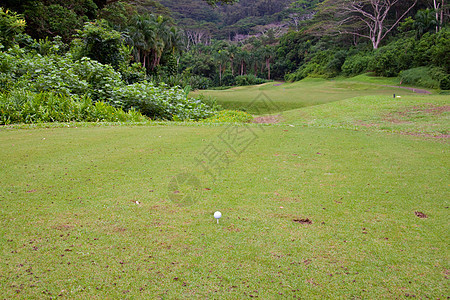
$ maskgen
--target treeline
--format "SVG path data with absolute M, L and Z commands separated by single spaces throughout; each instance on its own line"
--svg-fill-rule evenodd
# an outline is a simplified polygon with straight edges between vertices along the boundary
M 171 12 L 162 3 L 173 6 L 179 4 L 178 11 L 185 9 L 184 17 L 194 15 L 195 7 L 212 1 L 197 0 L 190 8 L 178 1 L 137 0 L 133 1 L 79 0 L 48 0 L 42 1 L 24 0 L 15 6 L 24 13 L 29 33 L 37 36 L 25 35 L 11 31 L 0 41 L 6 49 L 12 41 L 27 49 L 33 48 L 40 33 L 45 37 L 61 36 L 62 47 L 76 60 L 86 57 L 111 66 L 128 85 L 144 80 L 176 86 L 205 89 L 216 86 L 259 84 L 272 79 L 294 81 L 309 77 L 353 76 L 367 71 L 380 76 L 401 76 L 404 83 L 417 84 L 428 87 L 446 89 L 449 78 L 450 49 L 448 3 L 444 0 L 431 2 L 427 0 L 389 1 L 306 0 L 284 1 L 270 12 L 273 3 L 258 12 L 255 6 L 269 1 L 242 0 L 232 6 L 223 6 L 215 10 L 208 5 L 206 11 L 220 14 L 225 11 L 243 14 L 267 16 L 282 16 L 282 22 L 258 27 L 258 33 L 236 39 L 214 40 L 207 31 L 193 30 L 188 26 L 178 27 L 173 19 L 163 16 Z M 74 33 L 66 36 L 58 30 L 59 19 L 43 12 L 41 31 L 36 29 L 35 14 L 30 12 L 34 5 L 45 6 L 44 12 L 51 12 L 50 6 L 56 6 L 78 16 L 80 22 L 87 20 L 81 27 L 72 26 Z M 379 4 L 380 10 L 373 9 L 372 2 Z M 221 14 L 220 22 L 226 22 Z M 207 20 L 207 16 L 198 18 Z
M 207 45 L 197 45 L 181 57 L 180 71 L 207 77 L 213 85 L 241 85 L 243 75 L 268 79 L 295 81 L 308 77 L 316 77 L 329 78 L 337 76 L 354 76 L 366 72 L 370 72 L 378 76 L 400 76 L 402 83 L 418 85 L 430 88 L 449 89 L 450 55 L 450 32 L 448 26 L 448 7 L 443 0 L 436 8 L 425 3 L 401 2 L 386 8 L 386 17 L 380 27 L 379 36 L 377 31 L 370 32 L 370 19 L 365 27 L 354 19 L 353 23 L 348 23 L 348 19 L 355 18 L 363 11 L 366 15 L 381 17 L 368 6 L 346 7 L 347 10 L 353 9 L 352 14 L 346 14 L 341 10 L 351 1 L 324 1 L 315 7 L 314 17 L 301 20 L 296 24 L 291 24 L 290 32 L 277 36 L 277 27 L 269 28 L 260 35 L 239 42 L 217 41 Z M 305 14 L 311 13 L 311 6 L 305 6 Z

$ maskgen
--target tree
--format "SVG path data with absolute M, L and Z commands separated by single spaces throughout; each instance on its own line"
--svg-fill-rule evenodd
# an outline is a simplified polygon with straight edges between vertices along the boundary
M 425 9 L 427 10 L 419 10 L 415 16 L 414 25 L 414 26 L 417 31 L 417 36 L 420 38 L 424 33 L 432 31 L 438 25 L 434 15 L 433 11 L 429 9 Z
M 446 5 L 445 0 L 442 0 L 440 3 L 439 0 L 433 0 L 433 5 L 435 13 L 436 23 L 436 31 L 437 33 L 442 26 L 443 26 L 444 22 L 444 18 L 445 16 L 444 11 L 446 7 Z
M 82 57 L 89 57 L 103 64 L 109 64 L 117 70 L 122 65 L 128 63 L 128 55 L 126 47 L 124 46 L 124 42 L 120 33 L 109 28 L 104 20 L 103 20 L 92 23 L 85 23 L 83 30 L 78 30 L 79 40 L 74 41 L 76 45 L 77 41 L 81 46 L 79 55 Z
M 332 16 L 331 18 L 321 23 L 323 27 L 328 33 L 349 34 L 369 39 L 374 49 L 378 49 L 381 42 L 397 25 L 409 12 L 416 4 L 418 0 L 407 0 L 408 6 L 399 16 L 393 16 L 389 14 L 390 10 L 401 0 L 327 0 L 322 3 L 320 11 L 322 15 Z M 401 4 L 406 4 L 403 0 Z
M 246 74 L 246 66 L 249 64 L 250 60 L 250 53 L 244 49 L 242 48 L 243 49 L 238 49 L 238 51 L 236 57 L 236 58 L 239 63 L 239 75 L 243 75 Z
M 274 48 L 271 46 L 264 46 L 264 47 L 260 49 L 260 56 L 264 61 L 263 67 L 264 65 L 266 69 L 268 74 L 267 77 L 268 80 L 271 80 L 271 64 L 274 57 Z
M 148 14 L 142 15 L 136 14 L 131 20 L 127 30 L 128 42 L 133 47 L 134 55 L 136 61 L 142 63 L 144 67 L 153 72 L 157 72 L 156 68 L 160 65 L 164 55 L 173 56 L 178 52 L 182 51 L 184 47 L 183 39 L 180 31 L 170 25 L 167 18 Z
M 229 60 L 229 52 L 225 49 L 221 49 L 223 50 L 218 50 L 214 55 L 215 61 L 217 62 L 219 69 L 218 68 L 219 74 L 219 84 L 222 85 L 222 77 L 225 72 L 226 68 L 226 65 Z

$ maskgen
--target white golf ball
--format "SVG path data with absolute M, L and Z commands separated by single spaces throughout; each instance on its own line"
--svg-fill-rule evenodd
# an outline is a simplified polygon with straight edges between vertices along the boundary
M 214 213 L 214 217 L 217 219 L 221 218 L 222 215 L 221 212 L 217 211 Z

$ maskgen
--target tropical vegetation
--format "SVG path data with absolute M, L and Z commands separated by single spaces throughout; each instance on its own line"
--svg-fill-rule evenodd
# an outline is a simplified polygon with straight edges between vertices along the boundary
M 41 1 L 28 0 L 19 2 L 5 1 L 0 11 L 0 59 L 0 90 L 4 93 L 27 90 L 37 93 L 46 92 L 72 97 L 89 97 L 93 103 L 102 102 L 125 111 L 134 109 L 152 119 L 197 120 L 210 117 L 220 108 L 211 101 L 188 97 L 189 90 L 260 84 L 273 80 L 297 81 L 308 77 L 329 78 L 340 76 L 350 77 L 369 72 L 376 76 L 401 77 L 401 84 L 416 85 L 434 89 L 448 90 L 450 80 L 450 30 L 448 26 L 448 5 L 445 0 L 430 3 L 425 0 L 403 1 L 394 0 L 328 1 L 284 0 L 280 2 L 269 0 L 260 1 L 244 0 L 229 6 L 233 1 L 194 1 L 188 4 L 175 0 L 149 1 L 51 0 Z

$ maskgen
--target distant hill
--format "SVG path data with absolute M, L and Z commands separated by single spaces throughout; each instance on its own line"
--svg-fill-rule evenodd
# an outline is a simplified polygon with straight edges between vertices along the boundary
M 215 8 L 210 6 L 203 0 L 192 0 L 188 1 L 182 0 L 159 0 L 159 3 L 170 9 L 172 17 L 179 26 L 188 29 L 208 29 L 214 38 L 230 38 L 238 34 L 245 35 L 257 33 L 255 26 L 275 23 L 279 23 L 288 18 L 290 4 L 298 1 L 290 0 L 242 0 L 232 5 L 222 5 Z

